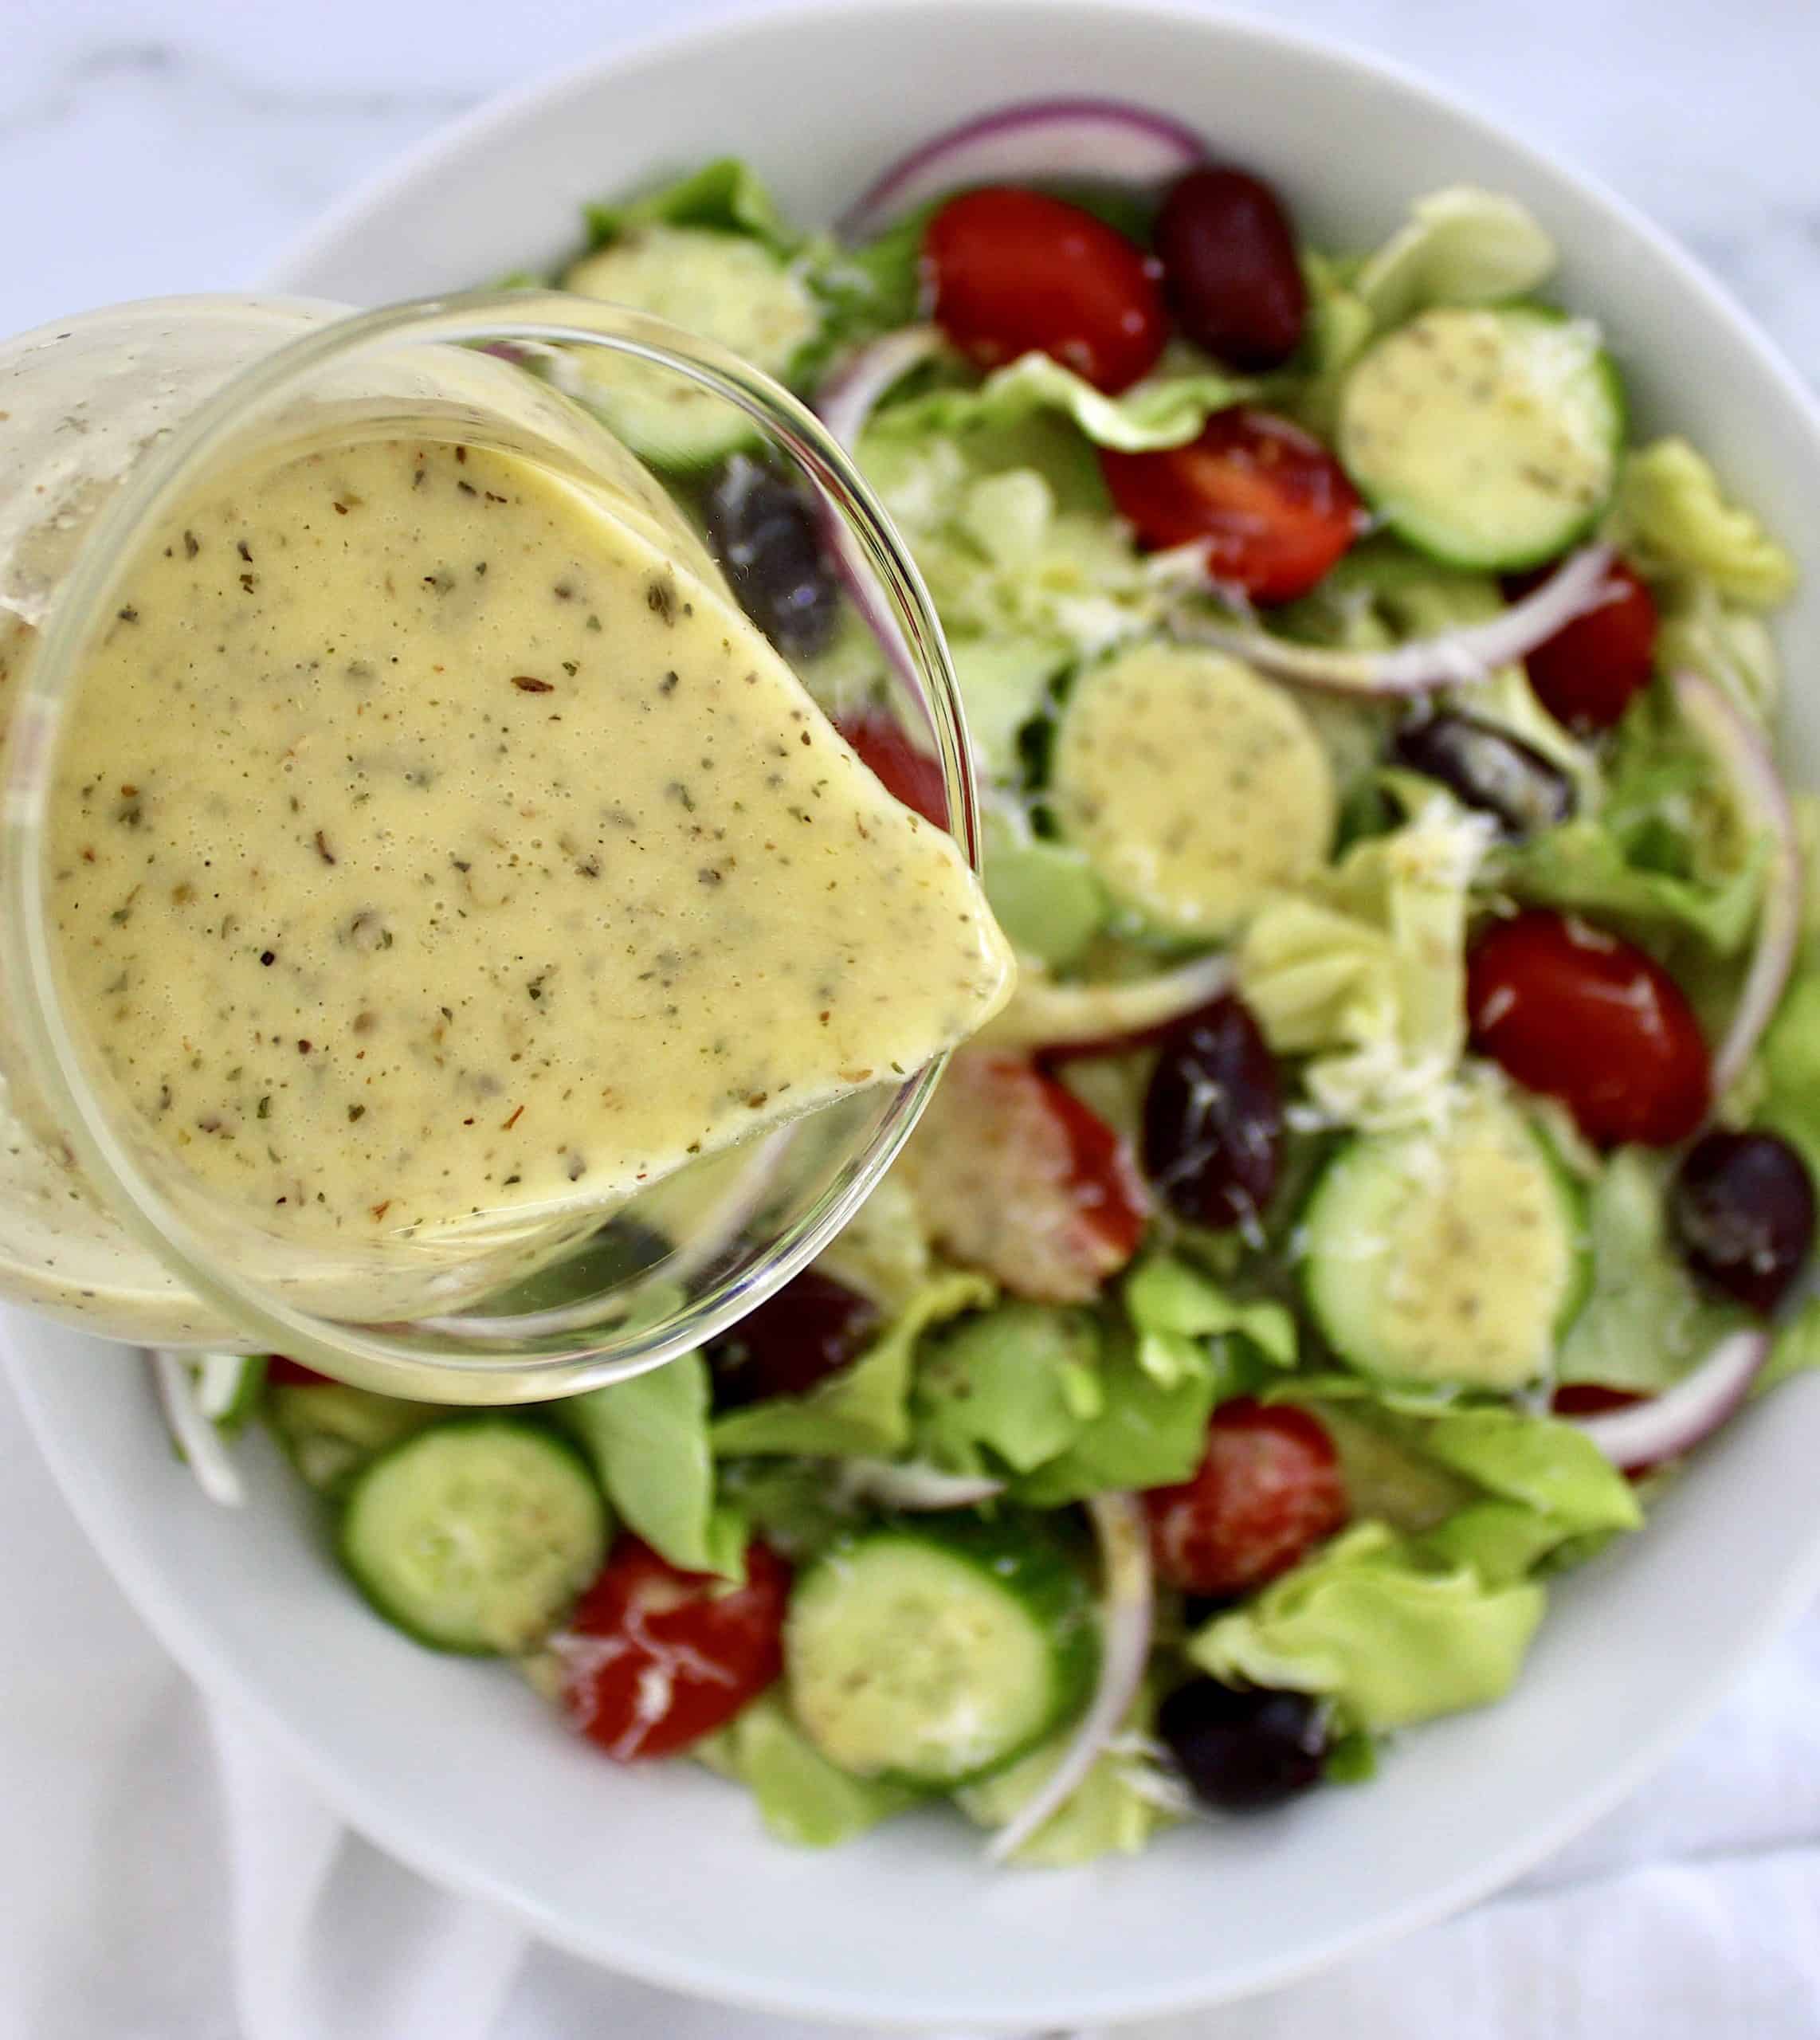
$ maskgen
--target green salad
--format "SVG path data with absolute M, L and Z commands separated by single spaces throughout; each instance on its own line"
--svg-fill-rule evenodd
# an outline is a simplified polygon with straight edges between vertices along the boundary
M 1014 1003 L 951 1067 L 900 1163 L 822 1258 L 720 1341 L 658 1371 L 532 1413 L 473 1418 L 363 1394 L 281 1360 L 163 1360 L 195 1458 L 204 1422 L 265 1423 L 325 1505 L 349 1577 L 381 1616 L 432 1648 L 509 1657 L 612 1759 L 692 1758 L 744 1786 L 772 1834 L 821 1847 L 943 1800 L 1020 1865 L 1078 1864 L 1198 1814 L 1255 1813 L 1369 1775 L 1403 1730 L 1500 1697 L 1520 1676 L 1556 1577 L 1637 1533 L 1676 1463 L 1755 1392 L 1820 1359 L 1820 1304 L 1801 1300 L 1820 1161 L 1820 810 L 1784 785 L 1774 744 L 1779 671 L 1767 620 L 1795 585 L 1791 558 L 1664 410 L 1631 418 L 1622 363 L 1583 308 L 1556 300 L 1547 226 L 1507 197 L 1461 186 L 1430 194 L 1375 249 L 1306 237 L 1277 191 L 1137 109 L 1014 108 L 933 143 L 861 200 L 839 234 L 801 228 L 736 162 L 588 210 L 586 246 L 551 280 L 708 332 L 798 389 L 845 440 L 916 555 L 947 629 L 983 791 L 988 896 L 1022 959 Z M 941 774 L 894 716 L 891 636 L 868 626 L 869 583 L 724 401 L 590 356 L 575 385 L 625 441 L 693 498 L 735 590 L 892 793 L 943 821 Z

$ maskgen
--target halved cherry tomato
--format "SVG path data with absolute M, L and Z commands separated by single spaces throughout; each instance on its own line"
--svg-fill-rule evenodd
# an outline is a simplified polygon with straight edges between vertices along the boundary
M 1562 1100 L 1587 1138 L 1599 1144 L 1674 1145 L 1695 1132 L 1710 1104 L 1710 1058 L 1700 1026 L 1684 994 L 1668 973 L 1636 946 L 1552 910 L 1532 908 L 1492 927 L 1473 948 L 1468 971 L 1468 1010 L 1473 1043 L 1523 1086 Z
M 714 1576 L 680 1571 L 635 1537 L 625 1535 L 551 1646 L 563 1667 L 561 1705 L 572 1724 L 620 1762 L 671 1755 L 724 1725 L 782 1674 L 781 1632 L 792 1578 L 787 1564 L 766 1545 L 755 1542 L 747 1549 L 747 1581 L 736 1589 Z
M 331 1378 L 282 1355 L 267 1355 L 265 1380 L 270 1386 L 303 1386 L 332 1385 Z
M 953 344 L 982 367 L 993 369 L 1033 350 L 1048 355 L 1104 391 L 1116 394 L 1147 373 L 1160 355 L 1167 334 L 1167 316 L 1153 265 L 1136 244 L 1081 208 L 1025 189 L 998 186 L 975 190 L 950 200 L 936 212 L 925 230 L 923 258 L 933 285 L 935 321 Z
M 1608 728 L 1619 721 L 1632 699 L 1649 682 L 1658 619 L 1655 606 L 1647 587 L 1630 567 L 1618 561 L 1609 571 L 1608 579 L 1616 591 L 1612 598 L 1570 622 L 1530 653 L 1525 663 L 1529 681 L 1538 699 L 1558 720 L 1582 733 Z M 1509 592 L 1520 596 L 1539 585 L 1555 571 L 1551 565 L 1512 580 Z
M 1196 440 L 1173 449 L 1136 454 L 1100 449 L 1099 461 L 1116 506 L 1146 546 L 1155 550 L 1202 543 L 1210 579 L 1238 586 L 1253 601 L 1267 604 L 1288 601 L 1310 590 L 1349 549 L 1364 525 L 1361 500 L 1333 456 L 1316 440 L 1284 418 L 1239 406 L 1213 415 Z
M 958 1260 L 992 1275 L 1016 1295 L 1057 1303 L 1088 1300 L 1133 1255 L 1145 1230 L 1149 1198 L 1126 1142 L 1061 1084 L 1018 1056 L 973 1050 L 955 1057 L 900 1162 L 934 1239 Z
M 1287 1570 L 1345 1524 L 1349 1508 L 1336 1448 L 1324 1426 L 1306 1410 L 1241 1397 L 1223 1404 L 1213 1415 L 1204 1459 L 1188 1482 L 1149 1490 L 1143 1496 L 1155 1565 L 1163 1580 L 1194 1595 L 1223 1596 L 1244 1593 Z
M 719 1406 L 730 1406 L 782 1395 L 802 1395 L 856 1359 L 879 1324 L 880 1312 L 870 1300 L 811 1265 L 747 1314 L 708 1348 Z
M 892 796 L 943 829 L 947 826 L 947 794 L 940 765 L 936 759 L 916 745 L 893 717 L 884 708 L 871 706 L 835 716 L 834 726 Z

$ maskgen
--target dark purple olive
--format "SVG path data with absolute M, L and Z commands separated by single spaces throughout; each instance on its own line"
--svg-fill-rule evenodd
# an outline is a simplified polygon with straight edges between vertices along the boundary
M 783 654 L 791 658 L 811 657 L 830 645 L 838 621 L 839 587 L 821 547 L 814 508 L 801 491 L 776 472 L 741 453 L 728 459 L 706 497 L 705 516 L 709 539 L 743 607 Z
M 1500 728 L 1465 715 L 1444 712 L 1402 725 L 1390 747 L 1394 761 L 1443 784 L 1467 806 L 1494 814 L 1508 836 L 1522 838 L 1567 821 L 1575 810 L 1575 789 L 1568 775 L 1535 748 Z
M 1209 1678 L 1198 1678 L 1168 1694 L 1159 1710 L 1156 1731 L 1196 1798 L 1210 1807 L 1230 1812 L 1261 1810 L 1280 1804 L 1320 1783 L 1330 1743 L 1324 1708 L 1320 1701 L 1304 1693 L 1266 1689 L 1235 1689 Z
M 1816 1230 L 1814 1187 L 1802 1157 L 1789 1143 L 1772 1134 L 1758 1132 L 1714 1132 L 1699 1140 L 1684 1157 L 1673 1183 L 1669 1202 L 1675 1230 L 1688 1264 L 1710 1287 L 1763 1314 L 1775 1310 L 1807 1260 Z
M 1238 998 L 1218 998 L 1183 1022 L 1165 1038 L 1146 1093 L 1143 1118 L 1143 1158 L 1145 1174 L 1166 1205 L 1180 1218 L 1214 1230 L 1256 1226 L 1276 1189 L 1282 1163 L 1284 1122 L 1280 1085 L 1274 1062 L 1253 1018 Z
M 802 1395 L 855 1359 L 877 1328 L 880 1314 L 870 1300 L 812 1267 L 804 1271 L 740 1320 L 708 1349 L 717 1406 L 730 1408 L 782 1395 Z
M 1280 366 L 1295 353 L 1302 339 L 1308 296 L 1292 229 L 1280 202 L 1269 186 L 1242 171 L 1224 167 L 1191 171 L 1175 184 L 1165 198 L 1155 222 L 1152 245 L 1163 268 L 1165 295 L 1177 324 L 1186 338 L 1236 367 L 1261 371 Z

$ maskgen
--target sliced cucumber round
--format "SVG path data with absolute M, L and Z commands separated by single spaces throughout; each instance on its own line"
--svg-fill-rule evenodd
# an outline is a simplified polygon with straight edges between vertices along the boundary
M 1274 890 L 1304 882 L 1328 857 L 1336 825 L 1336 800 L 1328 754 L 1292 696 L 1241 661 L 1218 652 L 1160 643 L 1141 644 L 1078 677 L 1055 739 L 1048 798 L 1058 830 L 1088 857 L 1110 892 L 1150 929 L 1171 940 L 1210 940 L 1229 934 Z
M 505 1418 L 449 1421 L 405 1440 L 371 1462 L 351 1487 L 340 1528 L 339 1553 L 353 1579 L 379 1614 L 422 1642 L 436 1649 L 476 1654 L 521 1654 L 546 1636 L 603 1563 L 608 1540 L 608 1516 L 600 1492 L 581 1456 L 563 1440 L 532 1423 Z
M 762 370 L 781 379 L 820 327 L 818 303 L 802 280 L 759 242 L 739 235 L 704 228 L 655 226 L 629 233 L 573 265 L 562 281 L 575 294 L 620 304 L 662 317 L 691 333 L 720 342 Z M 579 352 L 576 361 L 593 405 L 631 449 L 661 467 L 682 471 L 703 466 L 757 441 L 756 427 L 738 406 L 667 369 L 651 367 L 598 348 Z
M 1536 304 L 1438 308 L 1422 313 L 1371 346 L 1348 376 L 1341 398 L 1336 447 L 1344 466 L 1383 520 L 1413 547 L 1453 565 L 1498 571 L 1517 571 L 1554 557 L 1586 532 L 1605 508 L 1614 485 L 1626 418 L 1622 382 L 1592 324 Z
M 1084 1579 L 1064 1554 L 1029 1524 L 974 1523 L 883 1528 L 836 1544 L 799 1583 L 793 1596 L 784 1636 L 788 1693 L 797 1720 L 824 1756 L 845 1771 L 928 1787 L 947 1788 L 990 1773 L 1028 1752 L 1085 1701 L 1098 1658 L 1091 1599 Z
M 1525 1118 L 1509 1104 L 1490 1096 L 1465 1102 L 1442 1129 L 1361 1136 L 1342 1151 L 1324 1171 L 1304 1212 L 1304 1290 L 1311 1310 L 1335 1352 L 1362 1372 L 1398 1381 L 1452 1383 L 1503 1393 L 1519 1390 L 1546 1375 L 1559 1337 L 1583 1299 L 1588 1271 L 1579 1193 Z

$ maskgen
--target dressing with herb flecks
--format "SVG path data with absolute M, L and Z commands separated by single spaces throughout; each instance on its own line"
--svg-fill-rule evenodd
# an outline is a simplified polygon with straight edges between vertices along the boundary
M 499 1211 L 555 1212 L 617 1201 L 697 1155 L 863 1085 L 893 1081 L 975 1030 L 1009 989 L 1010 955 L 953 842 L 885 794 L 730 601 L 577 487 L 526 462 L 477 447 L 390 438 L 333 447 L 245 469 L 191 500 L 147 547 L 73 702 L 53 800 L 52 910 L 70 1012 L 137 1112 L 202 1185 L 303 1242 L 421 1235 Z

